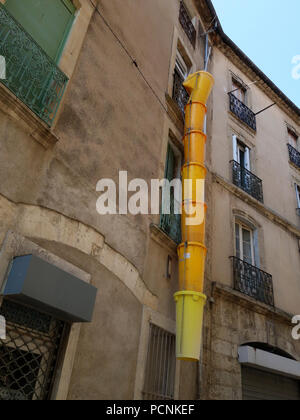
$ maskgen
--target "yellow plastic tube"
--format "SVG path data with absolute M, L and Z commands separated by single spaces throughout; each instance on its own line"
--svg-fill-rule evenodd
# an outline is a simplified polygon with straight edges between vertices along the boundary
M 204 125 L 204 121 L 207 110 L 206 106 L 200 102 L 189 102 L 185 108 L 185 129 L 184 133 L 186 134 L 190 131 L 196 130 L 197 131 L 203 131 Z
M 206 301 L 206 296 L 201 293 L 183 291 L 175 294 L 176 309 L 177 338 L 176 336 L 176 355 L 179 360 L 198 361 L 200 353 L 201 347 L 203 323 L 203 314 Z
M 196 162 L 204 166 L 205 160 L 205 152 L 206 136 L 203 132 L 199 131 L 191 131 L 190 133 L 185 135 L 183 139 L 184 147 L 184 154 L 185 162 Z
M 206 254 L 205 239 L 206 204 L 204 203 L 206 170 L 205 166 L 205 151 L 206 137 L 203 130 L 206 112 L 206 104 L 214 83 L 213 76 L 206 72 L 197 72 L 188 77 L 183 85 L 191 96 L 185 110 L 184 151 L 185 163 L 182 169 L 183 193 L 182 233 L 183 243 L 178 247 L 179 265 L 179 283 L 180 291 L 175 294 L 177 327 L 176 336 L 176 352 L 177 358 L 183 360 L 198 361 L 200 357 L 203 315 L 206 298 L 204 294 L 204 279 Z M 192 205 L 197 210 L 195 223 L 191 223 L 191 213 L 189 209 Z
M 189 291 L 202 292 L 203 290 L 204 275 L 205 269 L 205 259 L 207 251 L 206 247 L 200 243 L 194 242 L 187 243 L 183 243 L 178 247 L 179 267 L 179 287 L 181 291 Z
M 207 206 L 205 203 L 189 202 L 183 202 L 182 215 L 182 232 L 184 235 L 182 238 L 183 242 L 197 242 L 201 244 L 205 242 L 205 229 Z M 191 216 L 193 222 L 195 217 L 199 217 L 202 221 L 202 223 L 192 224 L 190 222 Z
M 206 176 L 206 172 L 207 172 L 205 167 L 199 163 L 195 162 L 193 162 L 184 165 L 182 169 L 183 196 L 184 201 L 189 200 L 187 201 L 197 202 L 204 201 L 204 189 L 205 183 L 204 183 Z
M 183 85 L 187 91 L 191 96 L 191 102 L 196 102 L 201 103 L 205 106 L 210 95 L 214 82 L 214 78 L 209 72 L 200 71 L 190 75 L 184 82 Z

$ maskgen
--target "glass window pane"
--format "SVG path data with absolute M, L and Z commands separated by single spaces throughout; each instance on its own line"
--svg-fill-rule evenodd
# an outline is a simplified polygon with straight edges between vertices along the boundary
M 251 234 L 251 233 L 249 230 L 243 229 L 243 259 L 250 264 L 252 264 L 253 263 L 252 256 Z

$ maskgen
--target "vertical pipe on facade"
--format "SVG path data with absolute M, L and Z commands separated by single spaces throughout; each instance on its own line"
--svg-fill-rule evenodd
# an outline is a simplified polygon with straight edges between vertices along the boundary
M 205 231 L 206 205 L 204 201 L 206 170 L 205 165 L 205 150 L 206 136 L 203 132 L 206 113 L 206 104 L 214 82 L 213 76 L 204 71 L 191 74 L 183 84 L 190 96 L 185 115 L 184 146 L 185 161 L 182 171 L 183 193 L 182 226 L 182 233 L 183 243 L 178 247 L 179 263 L 179 277 L 180 291 L 175 294 L 177 327 L 176 340 L 176 354 L 178 359 L 199 361 L 200 357 L 203 315 L 206 297 L 203 293 L 204 289 L 204 275 L 206 252 L 205 243 Z

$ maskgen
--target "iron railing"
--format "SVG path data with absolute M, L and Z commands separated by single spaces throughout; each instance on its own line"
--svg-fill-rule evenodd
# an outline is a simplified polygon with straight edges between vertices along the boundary
M 170 213 L 172 214 L 161 214 L 160 223 L 160 227 L 172 240 L 178 244 L 180 244 L 181 240 L 181 215 Z
M 176 102 L 182 113 L 184 115 L 185 111 L 185 107 L 187 104 L 189 99 L 189 95 L 183 85 L 184 80 L 180 74 L 179 73 L 177 69 L 176 68 L 174 72 L 173 91 L 173 98 L 175 102 Z
M 63 335 L 65 324 L 49 316 L 10 301 L 4 300 L 0 308 L 0 315 L 4 317 L 6 321 L 6 340 L 0 339 L 0 400 L 49 400 L 52 386 L 61 342 Z
M 175 335 L 172 334 L 150 323 L 150 328 L 148 349 L 143 396 L 144 400 L 174 400 L 175 375 L 176 362 L 175 347 Z
M 236 257 L 231 257 L 233 264 L 234 288 L 238 291 L 261 302 L 274 307 L 274 296 L 272 275 L 263 271 L 256 267 Z
M 242 102 L 232 93 L 229 93 L 230 103 L 230 111 L 253 130 L 256 131 L 257 127 L 256 126 L 256 116 L 254 112 L 250 109 Z
M 195 48 L 196 42 L 196 30 L 194 26 L 187 10 L 182 0 L 180 3 L 180 8 L 179 21 L 181 25 L 189 39 L 193 47 Z
M 300 154 L 294 147 L 289 144 L 288 143 L 289 158 L 291 162 L 299 168 L 300 168 Z
M 168 194 L 166 197 L 162 196 L 162 200 L 160 222 L 160 227 L 172 240 L 178 244 L 182 243 L 181 242 L 181 214 L 175 214 L 178 213 L 181 205 L 175 200 L 173 189 L 171 189 L 169 201 L 170 205 L 167 205 L 167 200 Z M 174 210 L 176 206 L 176 211 Z
M 49 126 L 52 125 L 68 81 L 68 77 L 59 69 L 55 63 L 6 9 L 0 2 L 0 55 L 4 57 L 6 62 L 6 79 L 0 81 L 40 118 Z
M 259 201 L 263 203 L 263 193 L 262 180 L 242 166 L 234 160 L 230 162 L 232 166 L 233 181 L 234 185 L 238 186 L 240 188 Z

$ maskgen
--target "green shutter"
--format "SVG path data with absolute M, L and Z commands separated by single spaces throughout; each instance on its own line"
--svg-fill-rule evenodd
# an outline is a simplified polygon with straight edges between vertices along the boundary
M 169 143 L 168 148 L 167 157 L 166 168 L 166 172 L 165 176 L 170 182 L 173 180 L 174 176 L 175 158 L 175 155 L 172 148 Z
M 161 227 L 175 242 L 180 243 L 181 239 L 181 216 L 174 213 L 174 200 L 175 202 L 174 191 L 172 187 L 170 194 L 170 214 L 161 214 L 161 219 L 160 223 Z M 173 149 L 169 143 L 167 154 L 165 174 L 165 178 L 171 182 L 174 179 L 176 162 L 176 157 Z M 164 197 L 161 198 L 164 200 Z
M 7 9 L 32 37 L 54 61 L 58 62 L 65 43 L 74 19 L 75 9 L 70 0 L 6 0 L 5 5 Z

